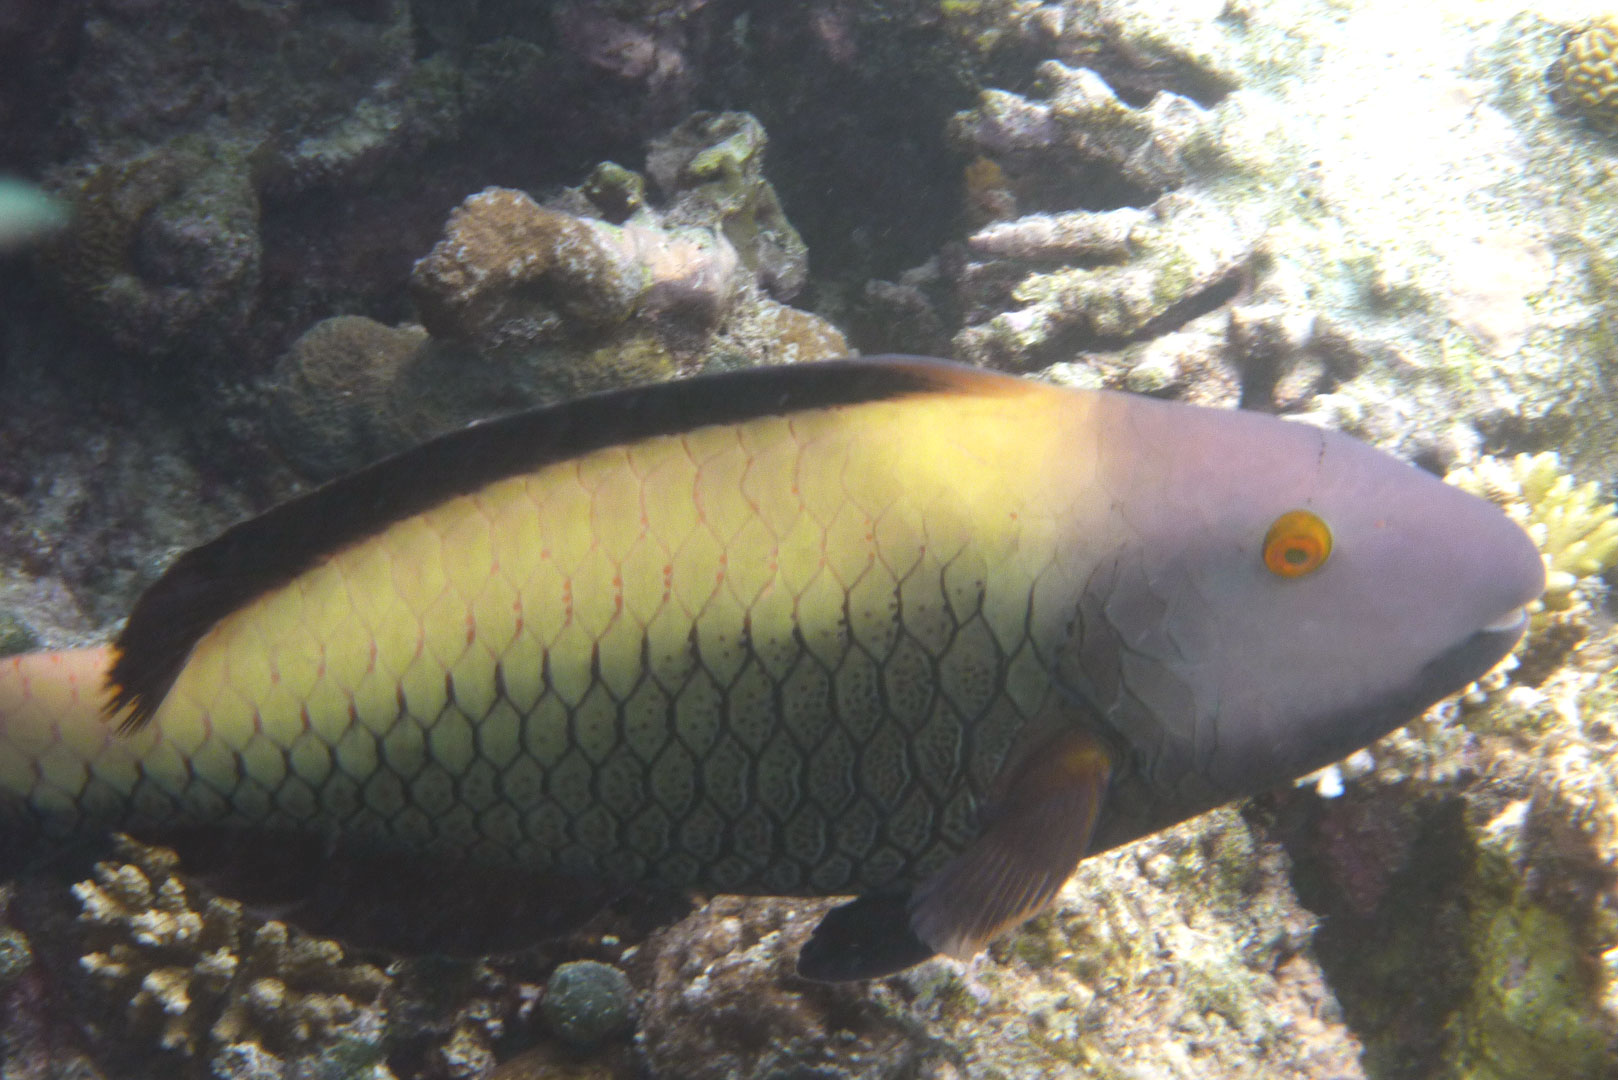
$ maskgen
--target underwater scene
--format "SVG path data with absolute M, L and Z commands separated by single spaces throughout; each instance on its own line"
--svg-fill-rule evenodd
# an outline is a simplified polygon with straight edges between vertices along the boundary
M 1595 0 L 0 0 L 0 1080 L 1618 1080 L 1618 5 Z

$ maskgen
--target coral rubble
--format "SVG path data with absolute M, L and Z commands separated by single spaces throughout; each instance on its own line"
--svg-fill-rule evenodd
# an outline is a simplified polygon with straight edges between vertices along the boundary
M 913 1023 L 885 983 L 870 988 L 808 984 L 791 973 L 797 947 L 828 907 L 827 903 L 719 897 L 679 925 L 657 934 L 647 947 L 654 957 L 638 1040 L 654 1075 L 706 1080 L 807 1071 L 829 1078 L 890 1078 L 930 1074 L 954 1055 Z

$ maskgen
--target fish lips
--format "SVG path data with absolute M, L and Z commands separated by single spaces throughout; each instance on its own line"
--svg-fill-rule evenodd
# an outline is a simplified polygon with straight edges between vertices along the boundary
M 1525 634 L 1528 624 L 1527 608 L 1519 607 L 1480 629 L 1427 664 L 1418 677 L 1418 683 L 1439 688 L 1434 699 L 1453 691 L 1453 687 L 1467 685 L 1482 677 L 1509 655 Z
M 1509 655 L 1523 637 L 1528 625 L 1527 609 L 1518 607 L 1469 635 L 1428 662 L 1406 686 L 1397 691 L 1382 705 L 1373 709 L 1372 713 L 1394 717 L 1391 727 L 1419 714 L 1435 703 L 1479 680 Z
M 1523 636 L 1529 622 L 1524 608 L 1517 608 L 1473 632 L 1428 661 L 1405 682 L 1379 698 L 1328 718 L 1312 730 L 1333 732 L 1335 736 L 1314 747 L 1291 762 L 1290 774 L 1300 776 L 1348 756 L 1415 718 L 1446 697 L 1462 690 L 1485 675 L 1511 653 Z

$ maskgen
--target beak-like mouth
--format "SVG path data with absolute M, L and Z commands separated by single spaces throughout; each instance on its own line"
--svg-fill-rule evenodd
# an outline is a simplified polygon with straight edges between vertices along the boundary
M 1422 680 L 1439 691 L 1430 698 L 1436 700 L 1443 695 L 1478 679 L 1490 671 L 1516 647 L 1528 625 L 1526 608 L 1516 608 L 1473 633 L 1427 665 Z
M 1501 618 L 1482 627 L 1482 631 L 1488 633 L 1505 633 L 1520 632 L 1526 627 L 1528 618 L 1526 608 L 1520 607 L 1513 610 Z

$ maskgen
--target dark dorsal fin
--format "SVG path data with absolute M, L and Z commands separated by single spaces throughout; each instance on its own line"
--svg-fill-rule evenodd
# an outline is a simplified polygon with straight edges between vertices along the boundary
M 221 619 L 262 594 L 293 579 L 323 557 L 453 497 L 480 489 L 494 481 L 608 447 L 713 425 L 738 423 L 761 417 L 933 392 L 983 392 L 1013 381 L 968 367 L 920 358 L 882 357 L 743 370 L 600 394 L 562 404 L 526 411 L 457 430 L 333 481 L 230 528 L 210 542 L 184 553 L 138 600 L 115 646 L 108 717 L 129 708 L 121 729 L 136 730 L 154 715 L 197 642 Z

